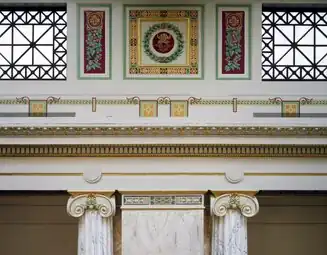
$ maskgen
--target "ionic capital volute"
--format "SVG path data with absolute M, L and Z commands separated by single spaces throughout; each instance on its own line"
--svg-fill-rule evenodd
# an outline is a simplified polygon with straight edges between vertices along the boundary
M 84 194 L 76 194 L 78 195 L 73 194 L 68 200 L 67 205 L 67 212 L 70 216 L 75 217 L 80 217 L 84 215 L 85 211 L 90 210 L 96 211 L 103 217 L 110 217 L 115 215 L 116 207 L 115 202 L 115 198 L 110 196 L 105 195 L 96 193 L 86 193 Z
M 256 197 L 244 194 L 236 193 L 230 193 L 228 194 L 224 194 L 217 197 L 212 198 L 211 203 L 211 211 L 212 215 L 218 216 L 220 217 L 225 216 L 229 209 L 230 210 L 239 210 L 242 215 L 246 217 L 252 217 L 256 215 L 259 211 L 259 205 L 258 201 Z

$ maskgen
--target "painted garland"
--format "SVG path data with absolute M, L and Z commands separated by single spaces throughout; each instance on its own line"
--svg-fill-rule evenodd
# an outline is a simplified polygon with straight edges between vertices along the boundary
M 179 29 L 176 25 L 169 23 L 159 23 L 152 26 L 145 32 L 144 36 L 143 45 L 144 53 L 152 60 L 159 63 L 170 63 L 175 60 L 184 53 L 184 41 L 183 36 Z M 150 46 L 150 41 L 152 37 L 153 34 L 160 30 L 160 29 L 164 29 L 169 30 L 175 33 L 176 36 L 177 46 L 175 50 L 171 55 L 167 56 L 157 56 L 152 50 Z

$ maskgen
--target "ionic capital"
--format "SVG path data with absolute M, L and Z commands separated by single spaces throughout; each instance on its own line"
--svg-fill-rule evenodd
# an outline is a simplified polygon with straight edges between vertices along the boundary
M 99 213 L 102 217 L 110 217 L 115 215 L 116 207 L 115 203 L 115 199 L 114 197 L 110 197 L 102 194 L 92 193 L 86 193 L 84 194 L 73 195 L 68 199 L 67 206 L 67 212 L 70 216 L 75 217 L 80 217 L 86 212 L 84 211 L 91 210 L 98 211 Z
M 259 205 L 258 201 L 256 197 L 244 194 L 235 193 L 232 193 L 228 194 L 224 194 L 212 199 L 211 204 L 211 212 L 212 214 L 220 217 L 225 216 L 228 210 L 239 210 L 242 215 L 246 217 L 252 217 L 256 215 L 259 211 Z

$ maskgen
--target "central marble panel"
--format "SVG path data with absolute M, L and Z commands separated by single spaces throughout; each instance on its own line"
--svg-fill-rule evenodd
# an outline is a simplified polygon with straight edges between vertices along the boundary
M 122 216 L 122 255 L 189 255 L 204 255 L 204 212 L 203 195 L 161 195 L 137 196 L 123 195 Z

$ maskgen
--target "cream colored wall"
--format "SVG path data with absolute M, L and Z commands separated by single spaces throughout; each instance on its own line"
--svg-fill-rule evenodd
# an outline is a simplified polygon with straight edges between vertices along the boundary
M 103 0 L 99 2 L 112 4 L 112 80 L 77 80 L 77 58 L 76 50 L 79 39 L 77 33 L 77 3 L 93 1 L 58 0 L 58 2 L 67 2 L 68 22 L 68 68 L 67 81 L 6 81 L 1 83 L 0 98 L 15 101 L 17 97 L 27 96 L 31 99 L 45 99 L 50 96 L 59 97 L 63 100 L 91 100 L 91 98 L 114 100 L 124 100 L 128 97 L 138 96 L 143 100 L 155 100 L 159 97 L 169 97 L 173 99 L 186 100 L 190 97 L 195 97 L 207 100 L 231 100 L 236 97 L 240 100 L 267 100 L 274 97 L 281 97 L 285 100 L 297 100 L 302 97 L 312 98 L 316 100 L 325 100 L 327 96 L 325 82 L 261 82 L 261 4 L 268 1 L 241 1 L 181 0 L 156 1 L 155 4 L 204 4 L 204 80 L 123 80 L 123 73 L 123 4 L 153 4 L 153 1 L 147 0 L 134 1 L 130 0 Z M 92 112 L 91 104 L 74 103 L 50 104 L 48 111 L 55 112 L 76 112 L 76 118 L 0 118 L 0 125 L 17 124 L 24 125 L 31 124 L 40 125 L 49 124 L 54 125 L 58 124 L 67 125 L 73 124 L 88 125 L 110 124 L 121 125 L 193 125 L 197 124 L 208 125 L 238 125 L 242 124 L 293 125 L 324 125 L 326 121 L 322 118 L 253 118 L 253 112 L 280 112 L 280 105 L 269 106 L 256 104 L 238 105 L 238 113 L 233 113 L 232 105 L 207 104 L 190 106 L 188 118 L 170 118 L 169 105 L 159 105 L 159 118 L 139 118 L 139 105 L 98 105 L 96 112 Z M 240 5 L 247 4 L 252 4 L 252 16 L 251 65 L 252 73 L 251 80 L 216 80 L 216 64 L 215 47 L 216 43 L 215 8 L 216 3 L 222 5 L 231 4 Z M 0 111 L 28 112 L 28 105 L 0 104 Z M 301 112 L 306 113 L 314 112 L 319 113 L 327 112 L 325 105 L 309 105 L 301 108 Z M 9 0 L 9 2 L 17 2 L 17 0 Z M 324 0 L 315 0 L 316 3 Z M 32 0 L 28 2 L 34 2 L 39 0 Z
M 0 255 L 7 255 L 77 255 L 77 220 L 69 217 L 66 213 L 66 202 L 69 195 L 43 196 L 31 196 L 27 195 L 0 196 Z M 302 197 L 259 197 L 260 213 L 249 221 L 248 233 L 249 247 L 249 255 L 305 255 L 310 254 L 314 251 L 314 255 L 325 255 L 327 247 L 325 239 L 327 235 L 327 197 L 300 196 Z M 120 237 L 119 222 L 120 217 L 115 217 L 114 225 L 116 238 Z M 115 246 L 115 255 L 120 255 L 120 243 L 118 239 Z M 211 247 L 206 243 L 206 251 Z M 210 242 L 210 238 L 205 238 L 206 242 Z M 207 251 L 206 255 L 211 254 Z

